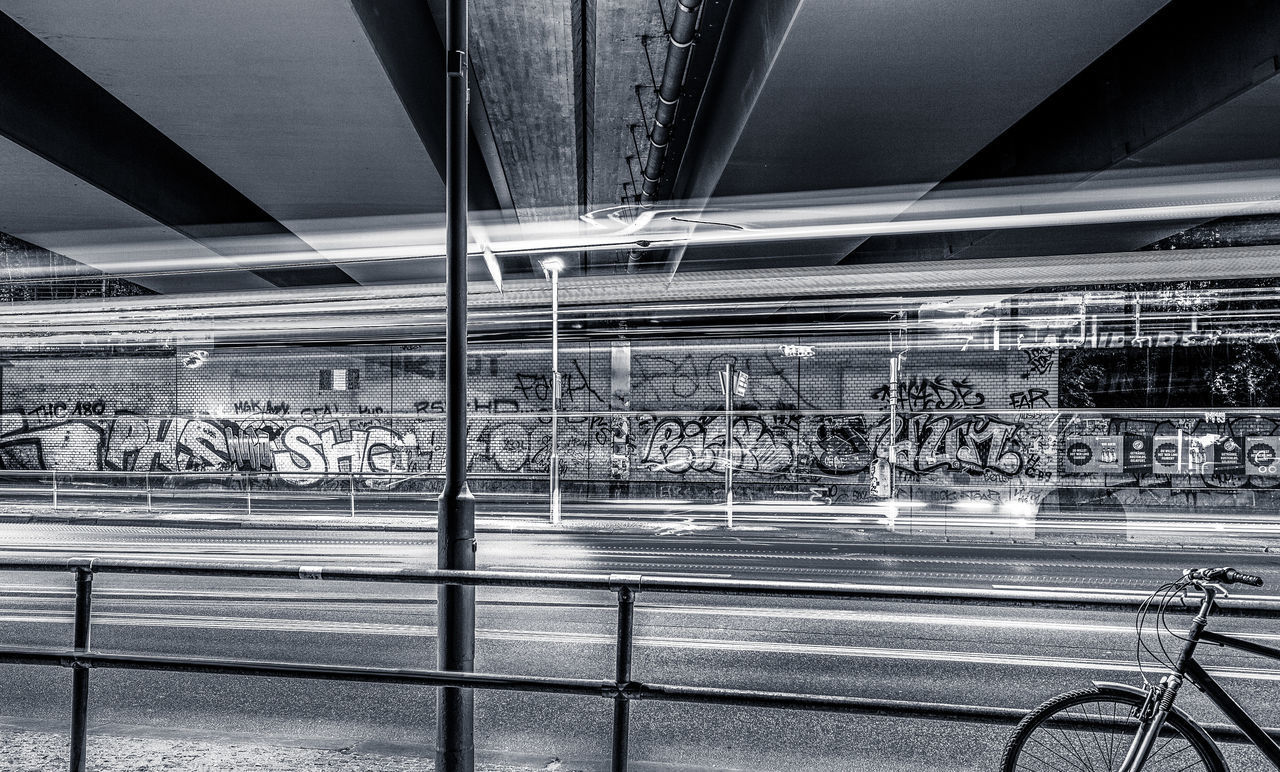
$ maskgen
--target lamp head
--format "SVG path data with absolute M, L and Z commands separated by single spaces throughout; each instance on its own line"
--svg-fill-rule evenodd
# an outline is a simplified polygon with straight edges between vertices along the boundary
M 565 267 L 565 262 L 560 256 L 552 256 L 539 261 L 544 273 L 544 277 L 549 281 L 553 274 L 558 275 Z

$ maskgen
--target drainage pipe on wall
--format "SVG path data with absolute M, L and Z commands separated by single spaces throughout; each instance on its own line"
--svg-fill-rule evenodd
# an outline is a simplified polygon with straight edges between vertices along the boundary
M 650 146 L 643 174 L 642 195 L 642 204 L 651 204 L 656 198 L 681 90 L 696 32 L 699 12 L 702 0 L 678 0 L 675 17 L 670 27 L 668 49 L 661 83 L 657 95 L 658 103 L 652 127 L 648 137 Z

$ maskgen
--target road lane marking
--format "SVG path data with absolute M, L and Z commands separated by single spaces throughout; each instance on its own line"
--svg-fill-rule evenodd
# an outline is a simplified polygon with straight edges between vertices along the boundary
M 729 578 L 733 575 L 729 573 L 712 573 L 700 571 L 686 572 L 678 572 L 657 570 L 646 572 L 644 576 L 656 576 L 686 578 Z M 491 565 L 486 567 L 486 570 L 503 571 L 509 571 L 513 572 L 529 570 L 528 566 L 515 566 Z
M 1167 566 L 1109 564 L 1105 565 L 1049 561 L 982 559 L 959 560 L 947 558 L 895 556 L 891 555 L 792 553 L 770 552 L 753 550 L 715 549 L 685 550 L 654 549 L 651 544 L 644 548 L 624 548 L 584 545 L 579 548 L 597 555 L 647 557 L 747 557 L 759 559 L 784 560 L 790 559 L 888 563 L 918 563 L 954 566 L 995 567 L 1060 568 L 1127 571 L 1167 571 L 1172 570 Z M 553 546 L 553 542 L 541 546 Z
M 855 646 L 725 640 L 670 638 L 653 638 L 640 636 L 635 639 L 635 645 L 656 648 L 679 648 L 743 652 L 820 655 L 859 658 L 996 665 L 1101 671 L 1140 672 L 1134 663 L 1098 659 L 1055 657 L 914 649 L 893 649 Z M 615 636 L 580 633 L 536 633 L 521 631 L 484 630 L 477 632 L 478 637 L 493 640 L 532 642 L 566 641 L 583 644 L 616 645 Z M 1232 667 L 1207 667 L 1208 672 L 1219 677 L 1257 680 L 1280 681 L 1280 670 Z M 1144 669 L 1148 672 L 1159 672 L 1158 668 L 1149 664 Z
M 1073 592 L 1080 593 L 1098 592 L 1096 588 L 1089 588 L 1062 586 L 1023 585 L 1013 585 L 991 584 L 992 589 L 1022 591 L 1036 591 L 1069 593 Z M 1233 592 L 1229 594 L 1220 592 L 1219 597 L 1228 597 L 1240 600 L 1275 601 L 1280 601 L 1280 596 L 1237 593 Z M 1152 594 L 1150 590 L 1141 590 L 1118 588 L 1105 590 L 1107 593 L 1131 595 L 1135 597 L 1146 597 Z M 1191 603 L 1186 608 L 1193 611 L 1200 601 L 1194 599 L 1198 596 L 1193 594 L 1189 596 Z
M 786 655 L 803 655 L 958 664 L 971 664 L 1095 671 L 1140 672 L 1133 662 L 1087 658 L 921 649 L 906 649 L 829 644 L 644 636 L 635 637 L 635 645 L 650 648 L 745 652 Z M 429 625 L 396 625 L 377 623 L 308 621 L 222 617 L 176 617 L 168 615 L 116 614 L 107 612 L 95 615 L 95 624 L 119 626 L 184 628 L 420 637 L 433 637 L 437 628 Z M 613 634 L 577 633 L 562 631 L 533 631 L 478 628 L 477 639 L 494 641 L 614 646 L 617 640 Z M 1207 668 L 1211 674 L 1227 678 L 1270 681 L 1280 681 L 1280 669 L 1216 666 Z M 69 624 L 72 614 L 59 612 L 41 616 L 31 614 L 2 617 L 0 621 Z M 1147 671 L 1158 669 L 1148 664 Z
M 661 605 L 642 604 L 636 609 L 641 618 L 650 615 L 754 618 L 866 624 L 886 624 L 916 626 L 933 626 L 1001 630 L 1031 630 L 1049 632 L 1074 632 L 1127 635 L 1133 632 L 1133 624 L 1114 625 L 1046 620 L 1008 619 L 989 617 L 961 617 L 931 614 L 855 611 L 848 610 Z M 585 604 L 573 602 L 542 602 L 514 603 L 503 601 L 478 601 L 481 607 L 522 607 L 577 608 L 610 613 L 616 608 L 613 604 Z M 179 617 L 141 612 L 100 612 L 95 613 L 95 621 L 105 618 L 228 620 L 256 621 L 256 618 L 185 615 Z M 59 609 L 12 610 L 9 616 L 0 616 L 0 622 L 70 620 L 70 612 Z M 1232 633 L 1242 638 L 1264 641 L 1280 641 L 1280 633 Z M 301 629 L 306 625 L 329 624 L 319 620 L 271 619 L 281 624 L 291 624 Z M 196 601 L 201 605 L 243 605 L 243 600 L 230 600 L 226 603 Z M 299 610 L 301 604 L 281 603 L 278 608 Z M 302 610 L 324 610 L 323 604 L 307 604 Z M 641 621 L 642 626 L 674 626 L 660 621 L 649 623 Z M 377 627 L 378 623 L 358 623 Z M 581 620 L 589 624 L 596 620 Z

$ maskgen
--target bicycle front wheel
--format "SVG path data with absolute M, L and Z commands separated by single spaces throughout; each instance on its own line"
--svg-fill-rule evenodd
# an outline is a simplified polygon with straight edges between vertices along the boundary
M 1135 717 L 1145 700 L 1140 696 L 1117 690 L 1100 688 L 1095 686 L 1063 694 L 1044 703 L 1029 714 L 1018 724 L 1006 745 L 1001 768 L 1004 772 L 1118 772 L 1141 723 Z M 1171 712 L 1143 768 L 1143 772 L 1228 772 L 1220 754 L 1207 736 L 1183 716 Z

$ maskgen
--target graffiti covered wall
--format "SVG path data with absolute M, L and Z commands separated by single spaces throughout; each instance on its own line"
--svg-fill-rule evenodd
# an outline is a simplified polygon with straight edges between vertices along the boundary
M 736 494 L 743 499 L 802 499 L 826 504 L 867 499 L 872 465 L 895 448 L 900 478 L 923 497 L 956 483 L 1004 487 L 1004 496 L 1024 494 L 1019 483 L 1047 481 L 1056 444 L 1041 437 L 1041 414 L 1057 400 L 1052 357 L 1034 351 L 909 356 L 898 385 L 900 410 L 890 443 L 888 355 L 835 344 L 774 340 L 719 345 L 597 346 L 565 350 L 561 362 L 560 447 L 564 478 L 571 484 L 607 483 L 617 495 L 715 500 L 722 495 L 726 455 L 734 465 Z M 216 351 L 194 368 L 178 357 L 17 361 L 5 369 L 0 464 L 9 469 L 160 473 L 174 484 L 228 484 L 236 473 L 256 473 L 285 487 L 359 484 L 368 488 L 431 487 L 443 464 L 443 356 L 432 350 L 401 347 L 328 351 Z M 544 351 L 477 349 L 470 363 L 469 469 L 481 487 L 540 486 L 550 464 L 550 361 Z M 726 367 L 746 375 L 745 393 L 734 398 L 729 447 L 721 376 Z

